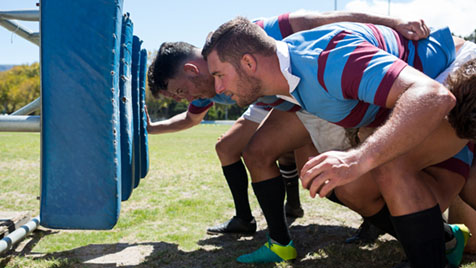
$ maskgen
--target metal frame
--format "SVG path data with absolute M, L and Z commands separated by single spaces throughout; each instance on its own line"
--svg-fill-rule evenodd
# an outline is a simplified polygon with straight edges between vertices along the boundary
M 29 114 L 40 109 L 41 103 L 41 98 L 37 99 L 9 115 L 4 115 L 0 116 L 0 131 L 25 132 L 41 132 L 41 116 L 26 116 Z M 40 21 L 40 10 L 18 10 L 16 11 L 0 11 L 0 25 L 30 42 L 40 47 L 40 32 L 33 32 L 29 29 L 11 20 L 34 21 Z M 13 245 L 24 238 L 38 227 L 40 223 L 40 217 L 38 216 L 29 221 L 28 223 L 18 228 L 12 233 L 0 240 L 0 254 L 7 250 L 11 249 Z
M 0 11 L 0 25 L 12 32 L 17 34 L 27 40 L 39 46 L 40 45 L 39 40 L 40 32 L 33 32 L 29 29 L 11 20 L 12 19 L 16 20 L 31 21 L 39 21 L 40 17 L 39 10 L 21 10 L 17 11 Z

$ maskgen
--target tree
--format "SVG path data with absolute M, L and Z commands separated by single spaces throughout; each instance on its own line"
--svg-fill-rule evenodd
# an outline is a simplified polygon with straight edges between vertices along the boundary
M 476 29 L 468 36 L 463 38 L 465 39 L 465 40 L 474 42 L 475 44 L 476 42 Z
M 0 73 L 0 112 L 9 114 L 34 100 L 40 96 L 40 90 L 39 63 L 32 63 L 34 64 L 16 66 L 9 70 Z

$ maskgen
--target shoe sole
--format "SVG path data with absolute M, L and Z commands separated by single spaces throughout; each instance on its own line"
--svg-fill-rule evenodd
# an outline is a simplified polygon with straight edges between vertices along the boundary
M 219 234 L 228 235 L 233 235 L 248 236 L 252 236 L 257 232 L 218 232 L 208 231 L 207 229 L 207 234 L 212 235 L 221 235 Z

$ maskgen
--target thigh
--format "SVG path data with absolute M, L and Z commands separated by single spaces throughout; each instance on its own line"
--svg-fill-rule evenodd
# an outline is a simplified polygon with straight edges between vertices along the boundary
M 248 143 L 258 127 L 258 123 L 245 119 L 241 117 L 233 124 L 231 128 L 224 133 L 218 140 L 216 146 L 216 150 L 221 162 L 222 166 L 226 166 L 234 163 L 239 160 L 243 151 L 245 147 Z
M 260 151 L 265 151 L 267 155 L 271 156 L 276 160 L 283 154 L 292 151 L 297 148 L 301 147 L 310 142 L 310 137 L 303 125 L 294 112 L 288 112 L 273 109 L 265 120 L 253 136 L 247 146 L 247 151 L 251 148 L 261 148 Z
M 457 197 L 463 186 L 465 182 L 465 178 L 461 174 L 439 167 L 428 167 L 422 171 L 421 178 L 431 190 L 437 201 L 439 205 L 442 212 L 447 209 L 453 200 Z
M 349 208 L 355 211 L 365 217 L 368 216 L 374 215 L 381 209 L 384 204 L 384 201 L 381 195 L 379 188 L 371 174 L 372 173 L 368 173 L 351 182 L 335 188 L 335 193 L 340 200 Z

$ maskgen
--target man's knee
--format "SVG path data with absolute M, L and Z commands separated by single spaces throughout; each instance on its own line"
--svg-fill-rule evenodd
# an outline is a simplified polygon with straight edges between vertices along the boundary
M 252 144 L 248 144 L 248 145 L 243 152 L 242 156 L 247 166 L 251 167 L 254 166 L 258 166 L 262 167 L 267 166 L 273 163 L 275 163 L 278 157 L 274 157 L 265 146 L 259 146 Z
M 403 164 L 396 161 L 391 161 L 372 170 L 371 173 L 377 185 L 382 189 L 382 187 L 393 187 L 397 184 L 401 183 L 410 173 L 408 169 Z
M 356 183 L 347 186 L 345 185 L 338 187 L 334 190 L 334 193 L 338 199 L 347 207 L 360 214 L 365 216 L 372 215 L 384 204 L 384 202 L 376 185 L 372 182 L 367 181 L 363 181 L 360 187 Z
M 237 148 L 237 146 L 228 138 L 229 137 L 225 135 L 221 137 L 220 137 L 216 144 L 215 145 L 215 149 L 217 154 L 220 159 L 234 157 L 234 158 L 239 157 L 243 148 Z

